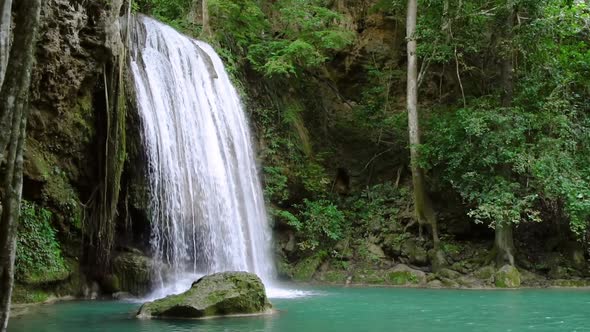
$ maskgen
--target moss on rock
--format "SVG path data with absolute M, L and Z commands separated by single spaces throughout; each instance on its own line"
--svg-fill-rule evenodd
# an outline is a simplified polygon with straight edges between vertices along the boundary
M 316 254 L 305 259 L 294 266 L 293 271 L 293 279 L 296 281 L 311 281 L 314 275 L 323 261 L 325 255 L 321 252 Z
M 202 318 L 206 317 L 264 313 L 270 309 L 271 305 L 266 296 L 264 285 L 256 275 L 245 272 L 225 272 L 206 276 L 196 281 L 188 291 L 182 294 L 169 296 L 165 298 L 144 304 L 137 313 L 139 318 Z
M 493 281 L 494 273 L 495 275 L 495 270 L 493 266 L 485 266 L 480 268 L 474 272 L 474 276 L 478 278 L 479 279 L 486 281 Z
M 413 285 L 422 284 L 426 282 L 426 274 L 422 271 L 413 269 L 403 264 L 399 264 L 390 271 L 387 275 L 388 282 L 393 285 L 399 285 L 397 286 L 406 285 Z
M 589 280 L 579 279 L 557 279 L 559 280 L 554 280 L 553 279 L 552 286 L 557 287 L 586 287 L 590 286 L 590 282 Z
M 363 270 L 358 270 L 354 273 L 352 281 L 355 283 L 362 284 L 381 285 L 387 283 L 387 279 L 384 271 L 379 270 L 365 269 L 361 269 Z
M 516 267 L 509 265 L 504 265 L 501 269 L 497 271 L 494 277 L 496 287 L 501 288 L 518 288 L 521 284 L 520 273 Z
M 122 290 L 138 296 L 146 294 L 150 289 L 152 281 L 152 271 L 154 271 L 154 263 L 151 258 L 145 256 L 139 252 L 127 252 L 117 255 L 113 261 L 113 266 L 114 274 L 113 278 L 117 278 L 118 289 L 113 289 L 114 292 Z
M 42 289 L 23 285 L 15 284 L 12 295 L 12 302 L 15 304 L 27 304 L 42 303 L 46 301 L 50 298 L 50 294 Z
M 347 271 L 341 270 L 329 270 L 321 274 L 320 280 L 323 281 L 330 283 L 336 283 L 338 284 L 345 283 L 348 277 L 348 275 Z

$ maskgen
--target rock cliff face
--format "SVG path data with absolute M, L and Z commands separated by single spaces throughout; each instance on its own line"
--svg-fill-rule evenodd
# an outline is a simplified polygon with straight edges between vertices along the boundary
M 99 1 L 90 1 L 48 0 L 42 11 L 42 23 L 32 89 L 31 114 L 26 159 L 25 199 L 40 200 L 59 208 L 64 204 L 76 205 L 86 202 L 94 182 L 96 153 L 93 149 L 96 143 L 96 125 L 104 111 L 104 90 L 102 72 L 105 65 L 122 45 L 118 27 L 118 19 L 123 0 L 105 2 Z
M 99 128 L 105 117 L 105 92 L 103 72 L 110 60 L 121 50 L 122 42 L 119 26 L 119 18 L 123 5 L 123 0 L 105 1 L 61 0 L 46 0 L 42 9 L 40 33 L 32 82 L 27 143 L 25 153 L 25 169 L 23 191 L 24 199 L 52 212 L 51 226 L 56 230 L 62 253 L 76 272 L 72 279 L 80 278 L 77 267 L 82 258 L 84 206 L 92 196 L 98 183 Z M 76 283 L 75 287 L 66 288 L 60 295 L 78 295 L 82 290 L 82 284 Z M 61 287 L 41 285 L 40 289 L 52 291 Z

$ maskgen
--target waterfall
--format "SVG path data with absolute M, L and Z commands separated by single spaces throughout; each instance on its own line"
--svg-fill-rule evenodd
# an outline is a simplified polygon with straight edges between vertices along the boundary
M 138 108 L 142 124 L 142 138 L 147 156 L 147 168 L 150 198 L 149 204 L 152 229 L 151 243 L 155 260 L 167 267 L 158 272 L 158 278 L 166 294 L 186 290 L 196 276 L 215 272 L 239 270 L 257 273 L 266 283 L 274 276 L 271 255 L 271 239 L 266 212 L 247 120 L 237 92 L 231 83 L 222 61 L 210 45 L 190 38 L 155 20 L 144 16 L 138 16 L 133 20 L 130 65 L 135 85 Z

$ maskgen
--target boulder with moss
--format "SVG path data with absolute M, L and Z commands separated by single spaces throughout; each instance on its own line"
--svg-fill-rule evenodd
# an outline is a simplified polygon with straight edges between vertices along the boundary
M 111 284 L 117 287 L 106 287 L 105 291 L 114 292 L 125 291 L 137 296 L 145 295 L 150 289 L 152 285 L 152 273 L 155 269 L 154 262 L 151 258 L 144 255 L 140 252 L 136 250 L 132 250 L 118 254 L 113 261 L 113 266 L 114 274 L 107 277 L 111 282 L 105 284 Z
M 193 283 L 192 287 L 186 292 L 178 295 L 172 295 L 165 298 L 144 304 L 138 312 L 138 318 L 183 318 L 192 319 L 222 316 L 263 314 L 270 312 L 272 307 L 266 295 L 264 285 L 257 275 L 245 272 L 223 272 L 204 277 Z
M 426 282 L 426 274 L 422 271 L 410 268 L 409 266 L 402 264 L 397 264 L 387 275 L 387 279 L 389 284 L 400 286 L 409 286 L 423 284 Z
M 496 287 L 501 288 L 516 288 L 520 287 L 521 283 L 521 278 L 520 273 L 516 267 L 509 265 L 505 265 L 497 271 L 494 277 Z
M 320 252 L 311 256 L 306 258 L 295 265 L 293 269 L 293 279 L 296 281 L 311 281 L 314 275 L 324 260 L 325 256 L 324 252 Z

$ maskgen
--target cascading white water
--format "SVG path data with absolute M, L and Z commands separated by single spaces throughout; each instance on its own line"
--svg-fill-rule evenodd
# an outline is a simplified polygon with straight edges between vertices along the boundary
M 131 67 L 134 79 L 139 112 L 142 122 L 142 136 L 147 155 L 150 198 L 149 206 L 152 218 L 152 243 L 154 258 L 170 267 L 159 276 L 165 290 L 161 295 L 182 291 L 188 287 L 196 275 L 223 271 L 238 270 L 256 273 L 266 282 L 271 280 L 274 274 L 271 256 L 271 238 L 247 120 L 238 95 L 231 83 L 220 58 L 209 44 L 188 38 L 171 28 L 148 17 L 137 16 L 132 26 Z

